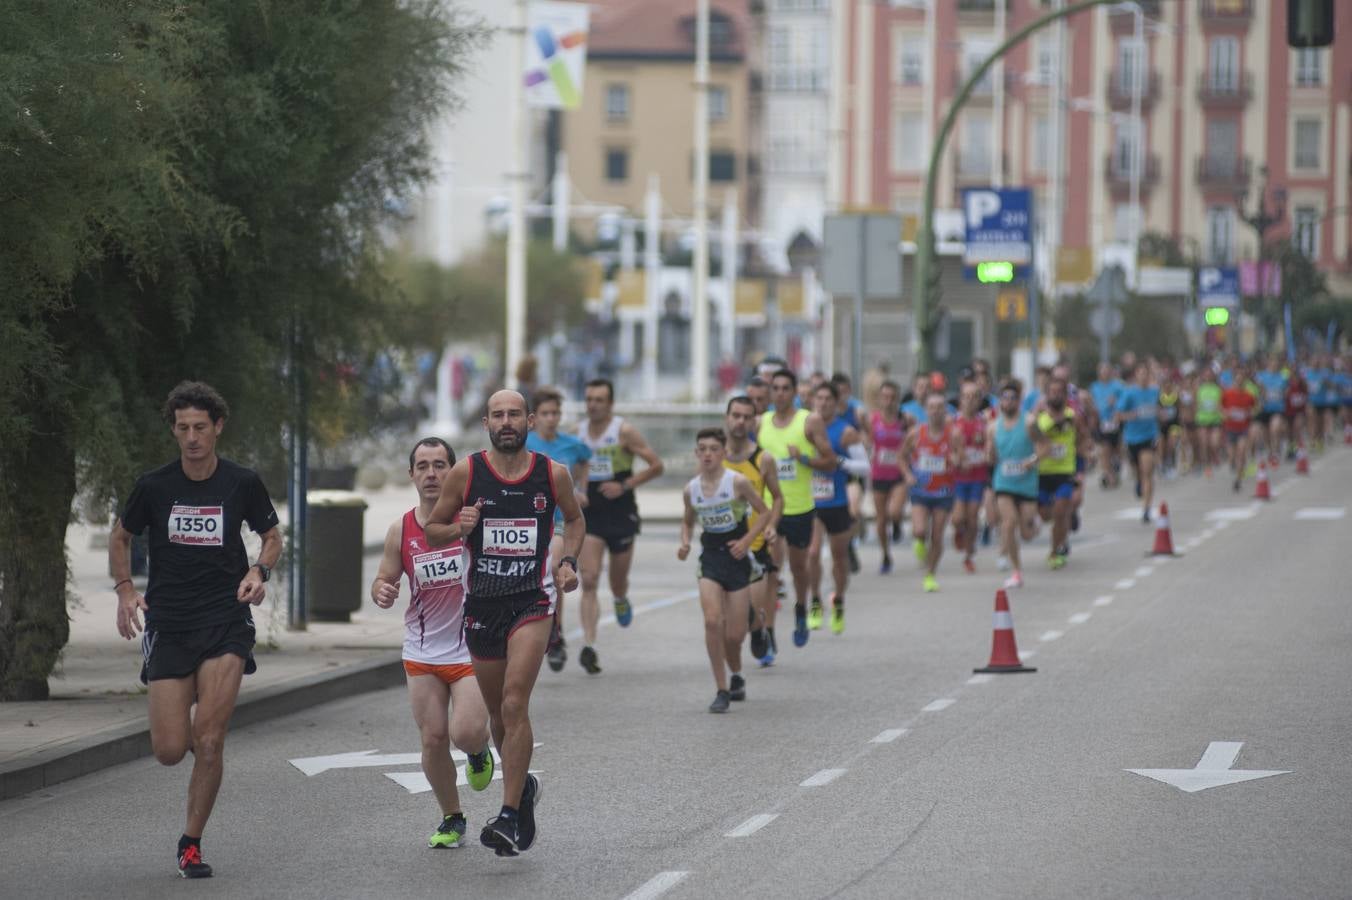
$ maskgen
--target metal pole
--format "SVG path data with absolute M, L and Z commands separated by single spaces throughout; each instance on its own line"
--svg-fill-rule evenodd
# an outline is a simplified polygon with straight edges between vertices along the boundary
M 661 266 L 661 201 L 658 176 L 650 173 L 645 201 L 645 303 L 642 365 L 644 397 L 649 400 L 658 400 L 658 357 L 660 317 L 660 301 L 658 280 Z
M 567 170 L 567 154 L 561 151 L 557 154 L 555 171 L 553 177 L 551 195 L 551 205 L 553 232 L 553 249 L 560 254 L 567 250 L 568 242 L 571 187 Z
M 735 188 L 729 188 L 726 194 L 722 214 L 722 278 L 724 285 L 724 300 L 720 328 L 720 352 L 722 359 L 733 359 L 736 354 L 736 319 L 735 306 L 738 269 L 738 233 L 737 192 Z
M 950 106 L 933 145 L 926 180 L 923 206 L 917 238 L 917 256 L 913 298 L 917 369 L 932 368 L 933 355 L 932 350 L 933 329 L 929 315 L 929 282 L 934 243 L 932 224 L 942 155 L 958 115 L 968 100 L 975 86 L 999 58 L 1026 39 L 1029 35 L 1058 20 L 1094 7 L 1119 1 L 1115 0 L 1082 0 L 1076 4 L 1048 13 L 1021 29 L 993 51 L 970 75 Z
M 306 630 L 308 621 L 307 587 L 306 581 L 307 537 L 308 455 L 308 412 L 304 379 L 299 319 L 292 324 L 291 369 L 293 412 L 290 453 L 291 474 L 288 487 L 288 503 L 290 518 L 288 533 L 288 630 Z
M 693 314 L 691 374 L 692 399 L 698 404 L 707 400 L 709 389 L 709 314 L 707 296 L 708 266 L 708 234 L 707 211 L 709 138 L 708 128 L 709 28 L 709 0 L 698 0 L 696 35 L 694 138 L 694 171 L 693 204 L 695 244 L 693 258 Z
M 1028 287 L 1028 314 L 1030 333 L 1030 343 L 1033 369 L 1035 372 L 1039 362 L 1041 316 L 1040 301 L 1041 295 L 1036 264 L 1036 257 L 1029 266 Z M 1034 227 L 1037 209 L 1035 203 L 1030 202 L 1030 229 Z
M 992 150 L 993 154 L 992 167 L 992 186 L 998 189 L 1004 187 L 1004 133 L 1005 79 L 1003 61 L 995 66 L 995 79 L 993 101 L 993 133 Z M 995 28 L 998 41 L 1006 37 L 1006 2 L 995 2 Z
M 1143 124 L 1141 116 L 1144 70 L 1148 57 L 1144 44 L 1144 12 L 1139 2 L 1134 2 L 1133 7 L 1134 29 L 1133 37 L 1136 59 L 1132 74 L 1131 118 L 1132 126 L 1132 154 L 1130 174 L 1130 189 L 1132 257 L 1131 287 L 1134 291 L 1139 283 L 1139 245 L 1142 228 L 1140 202 L 1140 195 L 1143 160 Z
M 514 0 L 512 25 L 507 32 L 511 49 L 509 56 L 508 100 L 510 121 L 509 138 L 511 142 L 509 183 L 510 197 L 507 267 L 504 384 L 514 384 L 516 370 L 526 351 L 526 213 L 528 170 L 526 155 L 527 130 L 524 89 L 525 45 L 527 26 L 527 0 Z
M 858 244 L 860 251 L 858 255 L 859 263 L 854 301 L 854 320 L 852 330 L 851 374 L 855 390 L 861 390 L 861 376 L 862 344 L 867 264 L 867 228 L 868 216 L 860 215 L 855 217 L 859 224 Z

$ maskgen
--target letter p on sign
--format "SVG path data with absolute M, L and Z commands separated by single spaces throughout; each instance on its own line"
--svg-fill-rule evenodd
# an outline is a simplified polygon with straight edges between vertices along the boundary
M 966 203 L 966 215 L 969 225 L 975 227 L 979 226 L 987 219 L 998 214 L 1001 208 L 1001 202 L 999 194 L 993 191 L 971 191 L 967 194 Z

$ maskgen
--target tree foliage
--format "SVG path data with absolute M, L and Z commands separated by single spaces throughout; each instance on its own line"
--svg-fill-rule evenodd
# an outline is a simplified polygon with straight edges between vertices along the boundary
M 346 404 L 344 372 L 383 341 L 389 284 L 381 267 L 382 237 L 393 203 L 428 176 L 425 125 L 454 101 L 454 85 L 482 32 L 435 0 L 256 0 L 244 3 L 173 0 L 73 1 L 15 0 L 0 6 L 0 330 L 0 698 L 43 698 L 49 673 L 66 638 L 64 534 L 77 485 L 102 510 L 124 493 L 136 472 L 162 460 L 172 447 L 157 408 L 171 386 L 186 377 L 214 383 L 233 404 L 224 452 L 253 463 L 281 452 L 279 437 L 292 412 L 281 391 L 294 323 L 302 336 L 298 358 L 320 409 Z

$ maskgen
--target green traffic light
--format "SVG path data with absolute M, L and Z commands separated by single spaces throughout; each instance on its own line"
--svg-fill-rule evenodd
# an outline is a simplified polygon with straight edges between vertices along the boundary
M 1205 309 L 1205 321 L 1208 326 L 1222 326 L 1227 324 L 1230 316 L 1229 310 L 1223 307 L 1214 307 Z
M 982 283 L 1006 283 L 1014 281 L 1014 264 L 1006 261 L 991 261 L 989 262 L 979 262 L 976 267 L 977 279 Z

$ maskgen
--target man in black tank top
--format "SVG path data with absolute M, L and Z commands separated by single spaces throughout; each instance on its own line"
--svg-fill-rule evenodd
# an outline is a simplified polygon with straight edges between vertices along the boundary
M 567 467 L 525 449 L 525 439 L 534 422 L 522 394 L 506 389 L 490 397 L 484 422 L 493 448 L 460 461 L 452 470 L 424 531 L 433 548 L 463 538 L 469 550 L 464 617 L 466 639 L 479 685 L 489 710 L 493 737 L 503 764 L 503 809 L 481 832 L 481 842 L 501 856 L 512 856 L 531 847 L 536 835 L 534 812 L 540 789 L 537 777 L 527 774 L 534 744 L 528 713 L 529 701 L 549 640 L 558 591 L 571 591 L 578 583 L 576 556 L 584 538 L 585 524 Z M 554 561 L 549 554 L 556 504 L 564 514 L 564 557 Z

